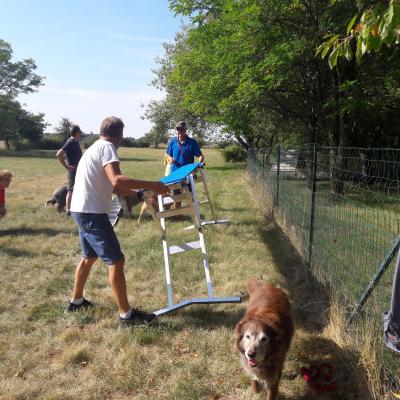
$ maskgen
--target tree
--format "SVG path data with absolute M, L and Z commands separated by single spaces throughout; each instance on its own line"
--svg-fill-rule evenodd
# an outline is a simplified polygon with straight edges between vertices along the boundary
M 64 140 L 68 139 L 71 135 L 70 131 L 72 124 L 72 122 L 68 119 L 70 118 L 62 117 L 59 123 L 55 128 L 55 132 L 61 136 Z
M 12 62 L 12 49 L 10 44 L 0 39 L 0 140 L 4 141 L 6 149 L 10 149 L 10 140 L 17 140 L 19 136 L 16 128 L 25 129 L 17 123 L 23 124 L 27 119 L 39 121 L 44 117 L 29 115 L 23 111 L 20 104 L 16 99 L 19 94 L 34 92 L 42 83 L 43 77 L 34 73 L 36 66 L 35 62 L 31 59 L 27 59 L 20 61 Z M 39 128 L 39 124 L 35 128 Z
M 34 114 L 25 110 L 21 109 L 19 115 L 17 119 L 17 132 L 19 137 L 31 141 L 37 141 L 43 137 L 43 133 L 47 125 L 44 121 L 44 113 Z
M 390 46 L 400 43 L 400 0 L 381 1 L 357 0 L 358 11 L 348 22 L 345 35 L 336 33 L 327 36 L 325 41 L 317 48 L 317 53 L 323 58 L 328 57 L 329 64 L 331 68 L 335 67 L 339 58 L 344 56 L 349 62 L 354 58 L 354 51 L 358 64 L 365 53 L 379 52 L 383 45 Z M 332 5 L 342 0 L 331 0 Z
M 34 73 L 36 66 L 35 62 L 31 59 L 26 59 L 14 63 L 11 61 L 13 52 L 10 44 L 1 39 L 0 40 L 0 96 L 3 96 L 11 98 L 15 98 L 20 94 L 34 92 L 42 83 L 43 77 L 40 76 Z
M 182 0 L 170 0 L 170 7 L 176 13 L 186 16 L 190 22 L 165 49 L 154 83 L 168 93 L 164 101 L 155 103 L 153 111 L 170 116 L 174 113 L 188 113 L 234 138 L 244 147 L 272 145 L 277 139 L 281 143 L 317 143 L 332 148 L 330 160 L 333 192 L 340 194 L 344 189 L 336 184 L 338 171 L 345 168 L 346 159 L 342 154 L 346 146 L 389 146 L 398 144 L 398 129 L 400 110 L 399 76 L 400 50 L 396 47 L 390 50 L 382 46 L 381 53 L 387 55 L 382 59 L 372 53 L 358 65 L 354 59 L 349 62 L 338 61 L 335 69 L 331 69 L 326 61 L 316 56 L 316 49 L 327 36 L 342 29 L 343 22 L 351 19 L 357 12 L 356 4 L 348 1 L 312 0 Z
M 11 100 L 5 96 L 0 96 L 0 139 L 4 141 L 4 143 L 6 150 L 10 150 L 10 140 L 15 138 L 16 134 L 17 126 L 17 118 L 21 111 L 21 105 L 16 101 Z

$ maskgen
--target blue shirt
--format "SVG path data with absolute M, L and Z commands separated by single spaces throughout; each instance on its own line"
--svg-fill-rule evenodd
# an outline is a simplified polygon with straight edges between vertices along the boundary
M 172 166 L 172 171 L 173 171 L 185 165 L 189 164 L 194 163 L 194 157 L 201 157 L 202 153 L 198 144 L 194 138 L 187 137 L 184 143 L 180 143 L 177 137 L 174 137 L 169 141 L 166 153 L 173 158 L 175 162 Z

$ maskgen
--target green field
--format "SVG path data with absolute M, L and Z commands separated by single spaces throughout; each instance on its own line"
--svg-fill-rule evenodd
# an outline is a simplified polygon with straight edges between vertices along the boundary
M 243 315 L 245 304 L 193 306 L 159 318 L 152 327 L 118 330 L 116 308 L 107 279 L 106 266 L 97 261 L 88 282 L 85 297 L 96 303 L 94 309 L 67 316 L 62 312 L 71 293 L 74 269 L 81 255 L 75 223 L 43 204 L 56 188 L 66 183 L 65 173 L 55 158 L 54 152 L 36 152 L 33 157 L 1 156 L 0 167 L 9 169 L 16 175 L 7 193 L 8 214 L 0 223 L 0 398 L 9 400 L 56 399 L 227 399 L 262 399 L 262 395 L 251 394 L 250 380 L 240 368 L 235 348 L 234 326 Z M 287 290 L 292 302 L 297 331 L 286 365 L 280 390 L 281 399 L 310 399 L 313 395 L 299 374 L 300 367 L 312 363 L 329 362 L 335 367 L 339 390 L 325 399 L 369 399 L 364 374 L 358 363 L 357 355 L 332 335 L 330 305 L 323 289 L 307 272 L 299 257 L 278 228 L 266 219 L 254 183 L 249 180 L 243 164 L 225 164 L 216 150 L 206 150 L 207 173 L 212 199 L 219 217 L 231 219 L 231 226 L 210 226 L 206 228 L 206 240 L 216 296 L 242 295 L 246 301 L 246 280 L 255 275 Z M 167 305 L 161 239 L 154 223 L 149 217 L 138 223 L 135 218 L 121 220 L 116 228 L 125 255 L 128 292 L 131 304 L 151 311 Z M 200 254 L 190 252 L 171 259 L 171 270 L 176 300 L 206 295 Z M 162 150 L 121 148 L 120 153 L 123 174 L 142 179 L 158 179 L 163 173 Z M 189 221 L 167 223 L 171 244 L 195 240 L 194 231 L 182 231 Z M 205 206 L 203 212 L 207 217 L 210 213 Z

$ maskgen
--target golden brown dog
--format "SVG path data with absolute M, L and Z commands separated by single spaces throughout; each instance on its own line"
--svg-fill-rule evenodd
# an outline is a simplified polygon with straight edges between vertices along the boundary
M 278 388 L 281 377 L 284 362 L 294 331 L 290 303 L 285 293 L 279 289 L 261 282 L 253 278 L 247 284 L 249 295 L 249 299 L 246 313 L 236 326 L 235 330 L 237 334 L 237 348 L 240 353 L 240 361 L 246 372 L 253 378 L 252 385 L 254 391 L 258 392 L 264 388 L 267 400 L 275 400 L 278 393 Z

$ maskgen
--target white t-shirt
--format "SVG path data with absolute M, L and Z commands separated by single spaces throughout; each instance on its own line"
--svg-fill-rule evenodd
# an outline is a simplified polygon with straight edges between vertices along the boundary
M 116 149 L 112 143 L 102 139 L 99 139 L 85 151 L 79 162 L 76 175 L 74 188 L 71 203 L 71 211 L 85 213 L 109 213 L 111 208 L 113 187 L 105 172 L 104 167 L 113 162 L 119 162 Z

